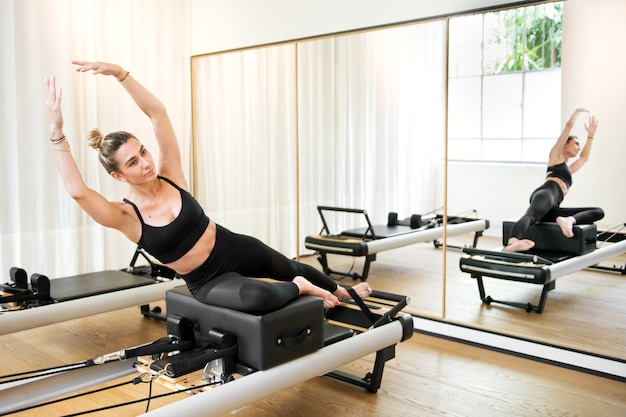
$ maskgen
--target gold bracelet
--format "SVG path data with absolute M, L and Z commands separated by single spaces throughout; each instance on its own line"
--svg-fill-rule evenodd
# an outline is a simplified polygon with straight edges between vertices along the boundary
M 62 142 L 66 140 L 66 136 L 65 135 L 60 138 L 50 138 L 50 142 L 53 144 L 57 144 Z
M 129 71 L 128 70 L 122 79 L 118 79 L 119 82 L 123 82 L 128 76 L 129 75 Z
M 593 136 L 589 136 L 588 135 L 587 140 L 592 140 L 595 138 Z
M 67 152 L 71 152 L 71 149 L 67 148 L 69 149 L 61 149 L 53 148 L 54 151 Z

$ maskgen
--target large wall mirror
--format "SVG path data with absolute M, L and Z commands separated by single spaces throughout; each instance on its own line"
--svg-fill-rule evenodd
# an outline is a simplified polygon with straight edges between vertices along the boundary
M 401 217 L 447 209 L 449 215 L 459 214 L 489 218 L 489 208 L 477 213 L 471 210 L 484 205 L 485 198 L 497 198 L 499 191 L 487 195 L 480 188 L 479 181 L 504 175 L 496 164 L 477 165 L 451 164 L 445 156 L 474 153 L 472 146 L 447 139 L 456 133 L 448 130 L 448 64 L 450 19 L 442 19 L 192 57 L 192 84 L 194 148 L 194 191 L 213 219 L 238 232 L 253 234 L 287 255 L 320 266 L 303 243 L 306 236 L 318 233 L 322 226 L 317 209 L 320 205 L 366 210 L 373 223 L 385 223 L 391 211 Z M 461 252 L 451 246 L 472 244 L 473 234 L 444 238 L 450 249 L 425 243 L 380 253 L 370 269 L 371 282 L 376 289 L 411 295 L 410 313 L 605 355 L 626 359 L 621 347 L 626 339 L 590 317 L 583 326 L 575 301 L 557 298 L 543 314 L 530 314 L 521 309 L 488 307 L 480 302 L 474 280 L 459 271 L 458 262 Z M 537 117 L 546 116 L 560 130 L 560 103 L 544 100 L 530 108 Z M 337 231 L 364 225 L 360 217 L 339 213 L 326 220 Z M 331 259 L 339 269 L 360 270 L 364 259 L 338 256 Z M 537 287 L 510 286 L 503 289 L 520 297 L 535 297 Z M 492 230 L 490 236 L 479 238 L 479 246 L 498 247 L 499 230 Z M 554 82 L 530 77 L 520 82 L 522 86 Z M 485 119 L 470 108 L 464 116 Z M 538 141 L 531 144 L 539 149 L 546 144 Z M 530 170 L 544 170 L 539 163 Z M 498 84 L 494 91 L 510 84 Z M 349 277 L 340 283 L 351 284 Z
M 320 266 L 303 244 L 305 236 L 319 233 L 322 223 L 317 207 L 322 206 L 364 210 L 374 224 L 385 224 L 391 211 L 401 219 L 419 213 L 443 213 L 445 123 L 446 21 L 437 21 L 344 35 L 194 57 L 192 65 L 195 148 L 197 183 L 196 194 L 216 220 L 234 229 L 260 238 L 283 253 Z M 426 270 L 417 255 L 407 276 L 419 276 L 427 284 L 408 289 L 409 278 L 399 283 L 394 290 L 424 301 L 412 307 L 415 313 L 439 317 L 443 315 L 442 280 L 443 252 L 430 244 Z M 325 212 L 327 223 L 332 233 L 368 225 L 362 213 Z M 364 258 L 329 256 L 330 267 L 341 272 L 363 270 Z M 371 267 L 374 273 L 385 268 L 385 253 Z M 342 284 L 351 285 L 351 277 L 343 277 Z

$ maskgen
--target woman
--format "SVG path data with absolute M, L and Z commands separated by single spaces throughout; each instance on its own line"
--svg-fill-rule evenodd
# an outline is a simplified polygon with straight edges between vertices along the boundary
M 563 131 L 550 151 L 545 183 L 531 194 L 529 207 L 524 215 L 514 225 L 511 231 L 511 235 L 504 250 L 506 252 L 520 252 L 530 250 L 536 244 L 531 240 L 523 238 L 524 232 L 532 225 L 540 221 L 547 222 L 556 222 L 560 227 L 564 236 L 569 238 L 573 237 L 573 224 L 590 224 L 603 218 L 605 214 L 601 208 L 561 208 L 560 205 L 572 184 L 572 174 L 578 171 L 588 160 L 598 123 L 595 116 L 589 116 L 589 122 L 585 126 L 588 136 L 584 147 L 582 151 L 577 137 L 569 135 L 579 114 L 588 110 L 580 108 L 575 111 L 567 122 Z M 580 151 L 580 156 L 575 161 L 568 165 L 569 159 L 577 156 Z
M 200 206 L 187 190 L 188 185 L 182 169 L 179 145 L 171 122 L 164 106 L 159 100 L 120 66 L 99 62 L 73 61 L 77 71 L 112 76 L 123 86 L 137 105 L 150 118 L 160 151 L 158 169 L 150 153 L 132 134 L 125 132 L 114 132 L 104 137 L 96 128 L 89 133 L 88 142 L 98 152 L 99 160 L 113 179 L 129 184 L 129 192 L 122 202 L 110 202 L 100 194 L 86 186 L 71 153 L 68 141 L 63 133 L 63 118 L 61 108 L 62 89 L 57 90 L 54 76 L 46 80 L 50 135 L 57 167 L 68 193 L 98 224 L 118 230 L 184 279 L 192 295 L 201 302 L 246 311 L 264 311 L 276 309 L 302 294 L 321 297 L 325 308 L 332 308 L 342 300 L 351 298 L 347 290 L 317 269 L 291 260 L 252 237 L 233 233 L 208 218 Z M 360 283 L 353 288 L 361 298 L 372 294 L 368 283 Z M 270 283 L 244 277 L 270 277 L 282 282 Z

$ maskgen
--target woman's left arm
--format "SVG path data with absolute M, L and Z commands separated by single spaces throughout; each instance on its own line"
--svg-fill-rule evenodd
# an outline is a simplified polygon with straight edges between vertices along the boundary
M 594 139 L 598 124 L 597 118 L 594 115 L 590 116 L 587 124 L 585 124 L 585 128 L 587 132 L 587 139 L 585 144 L 577 160 L 570 164 L 570 169 L 572 173 L 578 171 L 588 160 L 590 156 L 592 145 Z
M 150 119 L 159 148 L 159 172 L 174 181 L 183 188 L 187 188 L 187 183 L 183 173 L 181 160 L 180 147 L 172 124 L 166 109 L 162 102 L 134 78 L 130 73 L 118 65 L 100 62 L 72 61 L 73 64 L 78 66 L 77 71 L 82 72 L 93 71 L 94 74 L 113 75 L 126 90 L 137 105 Z

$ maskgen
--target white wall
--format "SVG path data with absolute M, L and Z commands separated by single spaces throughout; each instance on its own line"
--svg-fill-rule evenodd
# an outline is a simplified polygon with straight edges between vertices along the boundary
M 599 224 L 607 227 L 626 222 L 626 194 L 623 182 L 626 178 L 624 163 L 626 159 L 626 135 L 624 131 L 624 113 L 626 109 L 626 47 L 624 43 L 626 31 L 623 20 L 626 15 L 626 1 L 622 0 L 568 1 L 563 23 L 568 37 L 564 37 L 562 95 L 563 119 L 577 106 L 587 107 L 600 118 L 591 161 L 574 177 L 575 183 L 567 198 L 568 206 L 595 205 L 605 208 L 606 218 Z
M 519 3 L 519 1 L 491 0 L 318 0 L 192 0 L 192 37 L 191 50 L 194 55 L 291 40 L 394 23 L 447 15 L 459 11 L 477 10 L 504 4 Z
M 591 205 L 604 207 L 607 217 L 600 223 L 600 227 L 610 227 L 626 220 L 626 196 L 619 182 L 624 179 L 622 164 L 626 150 L 626 143 L 619 125 L 622 118 L 619 112 L 626 110 L 626 65 L 622 40 L 626 38 L 626 30 L 618 19 L 626 15 L 626 0 L 568 0 L 565 4 L 564 28 L 562 117 L 565 121 L 576 107 L 586 106 L 595 113 L 600 121 L 591 161 L 574 177 L 574 186 L 564 202 L 567 206 Z M 479 10 L 487 7 L 518 2 L 498 0 L 451 0 L 443 1 L 421 0 L 275 0 L 192 0 L 191 37 L 191 53 L 195 55 L 302 38 L 387 24 L 447 15 L 458 11 Z M 519 216 L 526 208 L 530 193 L 544 178 L 545 167 L 534 165 L 475 164 L 451 163 L 449 167 L 449 205 L 451 214 L 475 208 L 481 217 L 491 220 L 492 226 L 488 234 L 499 235 L 502 220 Z M 573 133 L 583 138 L 587 136 L 580 122 Z

